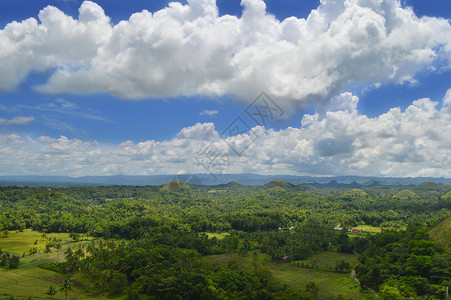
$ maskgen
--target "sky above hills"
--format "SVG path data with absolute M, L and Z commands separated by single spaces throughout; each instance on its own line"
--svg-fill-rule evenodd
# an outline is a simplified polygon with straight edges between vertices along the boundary
M 149 1 L 8 0 L 0 2 L 0 175 L 140 175 L 186 173 L 245 173 L 311 175 L 418 176 L 451 177 L 451 3 L 447 0 L 341 0 L 270 0 L 231 0 Z

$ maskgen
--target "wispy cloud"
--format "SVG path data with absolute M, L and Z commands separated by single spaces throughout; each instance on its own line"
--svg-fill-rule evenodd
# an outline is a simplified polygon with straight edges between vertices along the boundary
M 94 120 L 111 123 L 115 123 L 116 122 L 109 119 L 99 115 L 101 113 L 89 109 L 81 108 L 75 103 L 66 100 L 62 98 L 58 98 L 53 102 L 46 103 L 32 106 L 28 105 L 18 105 L 17 108 L 20 109 L 26 109 L 40 111 L 49 112 L 53 112 L 61 114 L 71 115 L 71 116 L 80 118 L 85 119 L 89 119 Z
M 219 112 L 216 110 L 202 110 L 204 111 L 200 112 L 199 116 L 208 116 L 212 117 L 218 114 Z
M 33 121 L 34 121 L 35 118 L 32 116 L 28 117 L 15 117 L 11 119 L 0 118 L 0 125 L 27 125 Z
M 59 119 L 47 116 L 41 116 L 42 120 L 45 125 L 51 128 L 56 129 L 61 131 L 84 134 L 86 133 L 85 131 L 77 128 L 66 122 Z

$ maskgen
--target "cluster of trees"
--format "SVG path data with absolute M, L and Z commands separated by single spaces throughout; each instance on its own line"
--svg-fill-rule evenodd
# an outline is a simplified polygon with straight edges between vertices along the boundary
M 5 252 L 0 249 L 0 267 L 14 269 L 18 267 L 20 262 L 20 260 L 19 256 L 10 254 L 11 253 Z
M 362 284 L 371 287 L 380 291 L 380 295 L 385 299 L 414 298 L 421 296 L 436 297 L 443 300 L 446 292 L 446 286 L 451 286 L 451 259 L 437 243 L 430 239 L 429 234 L 421 227 L 411 226 L 406 230 L 397 231 L 388 230 L 369 238 L 369 246 L 359 257 L 359 264 L 356 269 L 357 274 Z
M 116 241 L 93 241 L 85 247 L 80 247 L 75 250 L 67 249 L 65 262 L 53 264 L 53 268 L 67 274 L 76 273 L 80 276 L 86 278 L 90 285 L 91 292 L 96 293 L 120 294 L 126 291 L 130 299 L 141 299 L 146 296 L 152 299 L 288 299 L 315 299 L 319 289 L 315 283 L 309 282 L 305 288 L 295 289 L 289 288 L 273 278 L 271 272 L 255 259 L 252 268 L 246 268 L 232 261 L 228 265 L 222 266 L 206 262 L 201 259 L 201 255 L 196 249 L 157 244 L 146 236 L 138 240 Z
M 65 278 L 67 279 L 64 279 L 59 290 L 55 286 L 51 285 L 49 287 L 45 293 L 46 295 L 50 296 L 51 300 L 58 292 L 63 292 L 66 300 L 68 299 L 69 292 L 72 290 L 73 283 L 71 279 L 69 278 Z

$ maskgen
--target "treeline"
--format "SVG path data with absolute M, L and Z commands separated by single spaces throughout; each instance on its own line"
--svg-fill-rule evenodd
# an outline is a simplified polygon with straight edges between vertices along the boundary
M 16 269 L 19 265 L 20 260 L 19 256 L 8 253 L 0 249 L 0 268 L 5 268 Z
M 412 221 L 430 226 L 445 218 L 449 213 L 451 206 L 451 199 L 442 199 L 436 191 L 423 192 L 422 196 L 414 199 L 401 199 L 393 197 L 394 190 L 384 195 L 379 188 L 365 190 L 369 193 L 364 196 L 343 195 L 341 190 L 332 189 L 324 195 L 324 191 L 299 193 L 290 191 L 280 192 L 273 192 L 251 187 L 241 188 L 239 192 L 232 189 L 219 191 L 206 187 L 194 187 L 188 191 L 167 192 L 155 187 L 124 187 L 60 188 L 56 189 L 4 187 L 0 189 L 0 230 L 18 230 L 29 228 L 43 232 L 71 232 L 86 233 L 96 236 L 110 236 L 112 223 L 121 223 L 137 217 L 152 217 L 164 222 L 182 224 L 197 232 L 225 232 L 231 230 L 248 232 L 267 231 L 290 227 L 302 222 L 313 215 L 322 216 L 331 222 L 349 227 L 365 224 L 382 227 L 401 228 Z

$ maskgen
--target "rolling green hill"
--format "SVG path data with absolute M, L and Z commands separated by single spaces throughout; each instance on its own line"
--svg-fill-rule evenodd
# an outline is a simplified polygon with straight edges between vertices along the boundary
M 230 182 L 224 185 L 220 185 L 231 189 L 233 189 L 241 188 L 245 187 L 245 186 L 236 182 L 232 182 L 234 181 Z
M 430 236 L 436 241 L 442 245 L 448 252 L 449 253 L 451 253 L 451 216 L 450 216 L 429 231 Z
M 275 186 L 271 188 L 270 187 L 269 191 L 274 192 L 283 192 L 287 191 L 283 188 L 279 186 Z
M 317 189 L 314 186 L 310 185 L 301 185 L 297 188 L 299 191 L 306 192 L 310 191 L 314 191 Z
M 398 198 L 409 199 L 417 197 L 417 195 L 413 192 L 409 190 L 402 190 L 393 196 L 394 198 Z
M 166 191 L 176 191 L 185 190 L 189 190 L 189 186 L 185 183 L 180 181 L 172 181 L 162 187 L 161 190 Z
M 363 191 L 364 190 L 358 189 L 352 189 L 350 190 L 343 194 L 343 195 L 348 196 L 364 196 L 368 194 Z
M 434 182 L 424 182 L 420 184 L 416 187 L 416 189 L 423 190 L 437 190 L 441 187 Z
M 451 199 L 451 190 L 448 191 L 448 192 L 444 194 L 441 198 L 444 199 Z
M 268 189 L 271 189 L 275 187 L 279 187 L 285 189 L 289 189 L 293 187 L 293 185 L 284 181 L 283 181 L 279 179 L 274 179 L 276 180 L 273 180 L 264 186 Z

